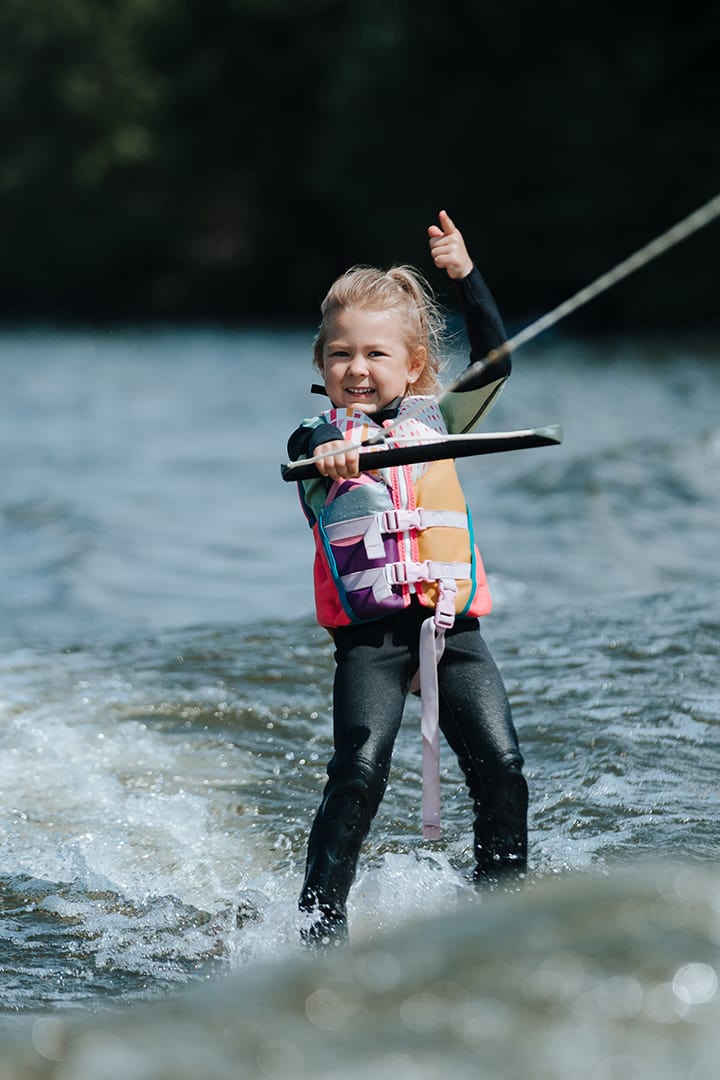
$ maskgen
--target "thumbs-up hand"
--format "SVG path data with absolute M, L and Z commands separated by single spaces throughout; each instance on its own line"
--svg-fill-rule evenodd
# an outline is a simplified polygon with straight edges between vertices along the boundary
M 446 271 L 451 279 L 459 279 L 467 276 L 473 268 L 473 262 L 469 255 L 461 233 L 445 210 L 440 210 L 438 217 L 439 225 L 431 225 L 428 229 L 428 234 L 431 254 L 437 267 Z

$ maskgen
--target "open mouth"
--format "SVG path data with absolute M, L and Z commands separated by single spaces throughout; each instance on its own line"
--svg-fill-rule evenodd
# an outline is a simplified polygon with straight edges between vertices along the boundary
M 364 387 L 345 387 L 345 393 L 355 397 L 363 398 L 372 396 L 375 392 L 374 388 Z

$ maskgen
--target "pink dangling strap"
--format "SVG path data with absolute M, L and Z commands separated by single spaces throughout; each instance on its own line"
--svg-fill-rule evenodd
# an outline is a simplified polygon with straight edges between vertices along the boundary
M 453 580 L 439 582 L 439 595 L 435 615 L 425 620 L 421 626 L 419 648 L 419 682 L 421 693 L 421 726 L 423 745 L 423 783 L 422 787 L 423 833 L 425 839 L 438 839 L 441 833 L 440 820 L 440 760 L 438 666 L 445 647 L 445 630 L 453 625 L 455 617 L 455 595 L 458 588 Z

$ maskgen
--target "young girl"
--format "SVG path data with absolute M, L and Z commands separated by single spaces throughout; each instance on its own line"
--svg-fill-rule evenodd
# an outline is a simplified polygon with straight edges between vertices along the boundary
M 313 357 L 332 407 L 319 416 L 304 421 L 288 441 L 290 459 L 315 458 L 319 477 L 299 484 L 302 504 L 316 538 L 314 577 L 318 621 L 331 632 L 335 643 L 334 754 L 327 768 L 328 780 L 310 835 L 300 910 L 311 914 L 302 935 L 311 944 L 335 943 L 347 936 L 346 902 L 363 842 L 384 793 L 405 700 L 419 666 L 424 625 L 436 639 L 439 726 L 458 759 L 474 805 L 474 881 L 491 884 L 526 871 L 528 789 L 522 773 L 523 762 L 502 678 L 480 634 L 478 618 L 488 613 L 492 604 L 453 461 L 444 461 L 359 473 L 357 449 L 347 448 L 413 410 L 403 431 L 427 436 L 468 431 L 487 412 L 511 371 L 509 357 L 485 370 L 468 388 L 436 400 L 442 319 L 424 279 L 409 267 L 396 267 L 387 272 L 363 267 L 349 270 L 334 283 L 324 301 Z M 454 223 L 443 210 L 428 231 L 432 260 L 452 278 L 471 342 L 471 363 L 482 359 L 507 337 L 497 308 Z

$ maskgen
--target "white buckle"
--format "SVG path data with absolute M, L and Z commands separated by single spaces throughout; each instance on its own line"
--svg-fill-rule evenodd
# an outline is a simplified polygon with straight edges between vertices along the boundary
M 419 563 L 404 563 L 400 562 L 388 564 L 385 568 L 386 578 L 391 585 L 405 585 L 414 584 L 420 581 L 430 581 L 427 562 Z
M 438 598 L 435 610 L 434 621 L 436 627 L 442 629 L 450 629 L 455 623 L 455 601 L 458 590 L 455 580 L 439 580 L 438 585 Z
M 380 523 L 380 528 L 382 532 L 386 533 L 403 531 L 404 526 L 400 525 L 399 512 L 396 508 L 382 512 Z

